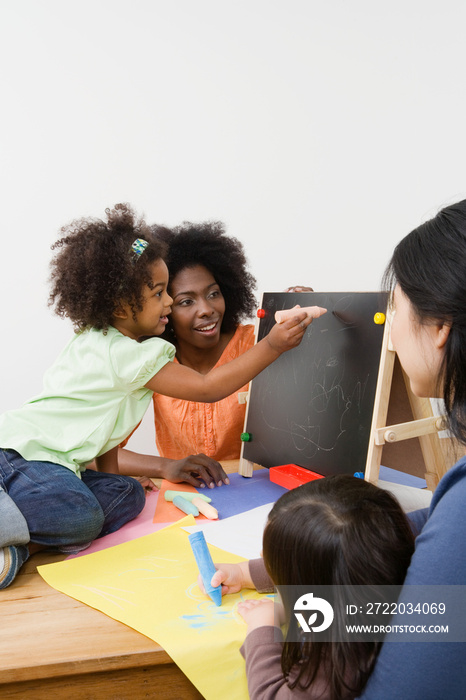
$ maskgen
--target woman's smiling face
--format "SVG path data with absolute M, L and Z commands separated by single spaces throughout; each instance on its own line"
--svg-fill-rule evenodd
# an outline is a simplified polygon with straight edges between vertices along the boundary
M 202 264 L 182 269 L 175 277 L 170 284 L 170 293 L 173 298 L 172 311 L 170 318 L 178 342 L 186 343 L 197 348 L 214 348 L 219 341 L 222 322 L 225 311 L 225 301 L 219 286 L 211 273 Z

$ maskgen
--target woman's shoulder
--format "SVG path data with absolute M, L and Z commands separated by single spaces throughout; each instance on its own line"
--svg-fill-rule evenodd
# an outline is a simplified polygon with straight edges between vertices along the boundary
M 255 326 L 252 324 L 240 324 L 237 328 L 235 334 L 242 339 L 246 340 L 247 342 L 254 341 L 255 333 Z
M 243 353 L 254 345 L 255 339 L 255 332 L 254 325 L 250 324 L 239 324 L 237 327 L 232 337 L 228 343 L 224 351 L 223 356 L 232 359 Z
M 430 514 L 434 511 L 444 499 L 448 500 L 452 499 L 456 500 L 466 498 L 466 456 L 464 456 L 452 467 L 450 468 L 440 481 L 433 495 L 430 510 Z M 462 505 L 466 506 L 466 500 L 464 500 Z
M 441 480 L 433 496 L 427 520 L 416 540 L 416 548 L 407 574 L 406 583 L 413 585 L 437 585 L 444 584 L 457 585 L 466 583 L 466 539 L 458 536 L 466 526 L 466 457 L 453 466 Z

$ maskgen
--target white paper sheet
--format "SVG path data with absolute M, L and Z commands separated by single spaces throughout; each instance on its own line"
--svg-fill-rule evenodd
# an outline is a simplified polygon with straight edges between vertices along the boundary
M 412 511 L 429 507 L 432 497 L 432 492 L 426 489 L 422 489 L 386 481 L 378 480 L 378 486 L 391 492 L 398 500 L 405 513 L 413 512 Z
M 183 529 L 190 533 L 203 530 L 207 543 L 248 559 L 253 559 L 261 556 L 262 546 L 262 536 L 268 515 L 274 503 L 269 503 L 225 519 L 211 522 L 204 522 L 199 525 L 183 527 Z

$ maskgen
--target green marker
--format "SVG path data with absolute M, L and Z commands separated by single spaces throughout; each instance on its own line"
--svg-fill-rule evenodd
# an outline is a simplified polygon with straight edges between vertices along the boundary
M 182 496 L 184 498 L 189 501 L 192 501 L 193 498 L 197 497 L 209 503 L 211 502 L 211 498 L 200 493 L 192 492 L 188 492 L 172 490 L 166 490 L 164 496 L 166 501 L 173 501 L 174 497 L 178 495 Z

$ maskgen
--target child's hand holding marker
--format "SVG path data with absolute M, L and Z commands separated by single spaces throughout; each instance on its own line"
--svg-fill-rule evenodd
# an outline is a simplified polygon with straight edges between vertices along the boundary
M 244 588 L 255 589 L 249 570 L 249 561 L 244 561 L 237 563 L 220 563 L 214 565 L 216 570 L 210 581 L 211 586 L 215 588 L 221 586 L 222 595 L 231 594 L 239 592 Z M 202 592 L 206 592 L 204 587 L 202 578 L 198 577 L 198 585 Z
M 221 606 L 222 594 L 220 585 L 212 586 L 211 581 L 215 573 L 215 566 L 212 560 L 203 531 L 199 531 L 194 533 L 190 534 L 188 538 L 200 573 L 199 577 L 202 581 L 202 591 L 208 595 L 217 606 Z

